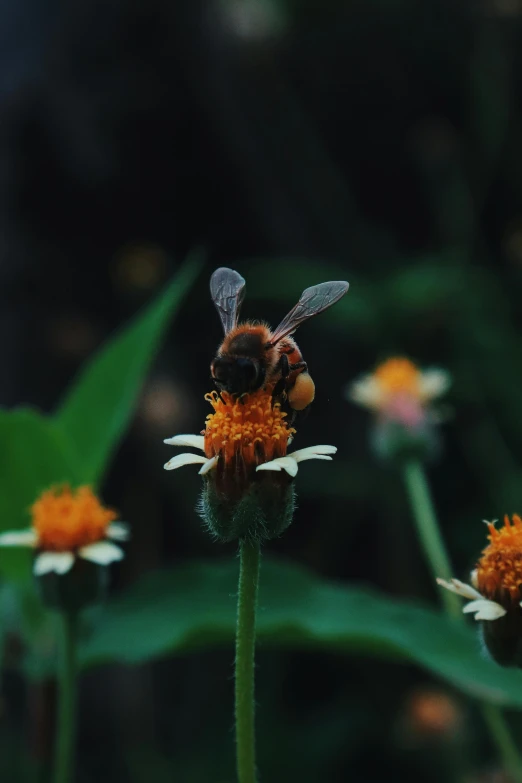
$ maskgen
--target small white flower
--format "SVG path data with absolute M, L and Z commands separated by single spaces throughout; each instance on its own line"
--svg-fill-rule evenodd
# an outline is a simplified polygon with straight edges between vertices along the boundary
M 469 603 L 465 604 L 463 608 L 463 613 L 474 613 L 474 620 L 483 620 L 492 621 L 504 616 L 507 612 L 500 604 L 491 600 L 484 598 L 481 594 L 474 586 L 466 584 L 456 579 L 452 579 L 448 581 L 438 578 L 437 583 L 444 588 L 465 598 L 471 599 Z M 476 570 L 471 573 L 471 581 L 476 583 Z
M 329 445 L 319 445 L 301 449 L 287 455 L 257 466 L 255 471 L 278 471 L 285 470 L 292 478 L 297 474 L 299 462 L 312 459 L 331 460 L 331 455 L 336 454 L 337 448 Z M 192 453 L 182 453 L 169 460 L 163 467 L 167 470 L 173 470 L 188 464 L 202 464 L 199 475 L 204 475 L 217 465 L 218 457 L 216 456 L 210 458 Z M 204 451 L 204 437 L 196 435 L 178 435 L 163 441 L 167 444 L 177 446 L 189 446 Z
M 416 400 L 419 404 L 424 406 L 445 393 L 448 389 L 451 383 L 450 375 L 443 369 L 433 368 L 422 370 L 406 358 L 400 357 L 393 357 L 379 365 L 373 373 L 364 375 L 349 385 L 347 389 L 348 398 L 364 407 L 377 411 L 383 411 L 393 398 L 397 395 L 406 395 Z
M 107 528 L 106 532 L 107 538 L 80 548 L 75 551 L 59 551 L 43 550 L 36 555 L 33 568 L 35 575 L 39 576 L 51 572 L 59 574 L 65 574 L 73 567 L 76 556 L 101 565 L 105 565 L 122 559 L 124 555 L 123 550 L 109 539 L 116 541 L 126 541 L 129 537 L 129 531 L 127 525 L 122 522 L 112 522 Z M 10 531 L 0 534 L 0 546 L 6 547 L 19 546 L 27 546 L 33 548 L 39 548 L 39 540 L 37 531 L 33 528 L 24 530 Z

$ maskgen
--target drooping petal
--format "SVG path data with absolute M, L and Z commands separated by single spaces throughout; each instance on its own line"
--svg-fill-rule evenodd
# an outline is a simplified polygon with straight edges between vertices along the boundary
M 324 458 L 325 455 L 331 455 L 337 453 L 337 447 L 329 445 L 320 445 L 303 448 L 288 455 L 298 462 L 308 459 L 315 458 Z M 331 460 L 331 457 L 327 458 Z
M 498 603 L 483 598 L 471 602 L 463 607 L 463 613 L 474 613 L 474 620 L 483 620 L 492 621 L 506 615 L 506 610 Z
M 285 470 L 291 477 L 295 477 L 298 471 L 298 466 L 297 462 L 293 457 L 293 455 L 288 455 L 284 457 L 281 457 L 269 462 L 260 464 L 256 469 L 256 471 L 278 471 Z
M 204 456 L 191 453 L 183 453 L 174 457 L 164 465 L 164 469 L 169 470 L 173 470 L 185 465 L 194 464 L 205 464 L 208 459 Z
M 130 536 L 130 532 L 129 528 L 127 524 L 123 522 L 112 522 L 108 527 L 106 532 L 107 538 L 118 541 L 127 541 Z
M 69 571 L 73 565 L 74 561 L 74 554 L 71 552 L 60 552 L 44 551 L 36 556 L 33 569 L 36 576 L 41 576 L 47 573 L 53 572 L 62 575 Z
M 469 599 L 482 599 L 481 594 L 473 587 L 464 583 L 457 579 L 452 578 L 450 581 L 446 581 L 440 578 L 435 579 L 439 585 L 452 592 Z
M 36 547 L 38 540 L 38 535 L 34 529 L 30 528 L 31 529 L 10 531 L 0 534 L 0 546 L 23 546 Z
M 371 375 L 367 375 L 352 383 L 348 388 L 348 397 L 355 402 L 365 407 L 376 409 L 380 408 L 384 398 L 383 391 L 378 381 Z
M 81 548 L 78 553 L 80 557 L 100 565 L 107 565 L 112 562 L 121 560 L 124 556 L 124 554 L 120 547 L 109 541 L 100 541 Z
M 206 460 L 205 462 L 199 471 L 199 475 L 204 475 L 210 471 L 211 469 L 215 467 L 219 459 L 218 455 Z
M 420 393 L 422 398 L 428 401 L 440 396 L 447 391 L 451 384 L 451 377 L 445 370 L 433 368 L 422 372 L 420 378 Z
M 188 447 L 195 448 L 204 451 L 204 435 L 188 434 L 181 434 L 164 440 L 163 442 L 168 445 Z

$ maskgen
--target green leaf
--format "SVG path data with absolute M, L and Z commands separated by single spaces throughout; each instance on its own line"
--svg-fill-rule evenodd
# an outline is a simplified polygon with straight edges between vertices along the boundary
M 55 421 L 67 434 L 80 458 L 82 482 L 96 483 L 100 478 L 130 419 L 144 379 L 159 343 L 172 317 L 201 269 L 202 258 L 194 255 L 185 264 L 165 291 L 102 347 L 81 371 L 56 413 Z
M 76 455 L 72 453 L 66 436 L 52 421 L 29 409 L 20 409 L 12 411 L 0 410 L 0 441 L 2 445 L 0 452 L 0 531 L 30 527 L 29 508 L 42 491 L 52 485 L 66 482 L 78 484 L 79 473 Z M 30 580 L 31 551 L 20 548 L 0 549 L 0 571 L 8 578 Z
M 262 565 L 258 624 L 259 644 L 263 647 L 317 648 L 337 652 L 361 652 L 413 662 L 456 685 L 469 694 L 502 704 L 522 707 L 522 672 L 502 669 L 482 655 L 474 631 L 430 609 L 382 596 L 368 589 L 351 587 L 323 581 L 308 571 L 295 565 L 266 561 Z M 232 647 L 235 628 L 235 598 L 238 570 L 238 561 L 216 563 L 199 563 L 168 572 L 159 572 L 147 575 L 125 594 L 106 606 L 83 647 L 82 659 L 85 666 L 114 661 L 135 664 L 172 653 L 225 644 Z

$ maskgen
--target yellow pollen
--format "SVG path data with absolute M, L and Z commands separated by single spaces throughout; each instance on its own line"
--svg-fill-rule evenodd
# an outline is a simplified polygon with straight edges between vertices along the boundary
M 219 455 L 223 457 L 226 463 L 238 458 L 242 460 L 246 467 L 275 459 L 286 455 L 289 438 L 295 433 L 295 429 L 288 426 L 286 420 L 287 414 L 282 411 L 279 403 L 274 404 L 271 392 L 264 389 L 236 398 L 224 391 L 220 395 L 214 391 L 204 396 L 215 411 L 207 416 L 205 432 L 205 453 L 208 458 Z
M 420 383 L 421 373 L 417 366 L 407 359 L 399 357 L 389 359 L 377 367 L 374 373 L 374 377 L 384 392 L 391 393 L 405 393 L 410 394 L 416 397 L 420 397 Z
M 38 547 L 44 550 L 59 551 L 72 551 L 105 538 L 108 525 L 117 517 L 116 512 L 103 506 L 89 487 L 85 486 L 72 490 L 67 486 L 64 487 L 54 487 L 44 492 L 31 507 L 33 526 L 38 535 Z
M 519 603 L 522 597 L 522 519 L 516 513 L 510 521 L 508 516 L 504 516 L 504 526 L 496 530 L 494 523 L 488 523 L 490 544 L 485 548 L 477 566 L 477 580 L 479 592 L 487 598 L 502 604 Z

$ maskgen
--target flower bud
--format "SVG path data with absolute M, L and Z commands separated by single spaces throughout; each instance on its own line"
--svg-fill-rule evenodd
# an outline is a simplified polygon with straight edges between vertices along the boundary
M 295 507 L 293 480 L 298 471 L 298 463 L 312 459 L 331 460 L 337 449 L 329 445 L 314 446 L 287 453 L 287 449 L 296 431 L 288 425 L 286 413 L 282 411 L 280 402 L 275 402 L 271 390 L 260 389 L 254 392 L 237 397 L 224 392 L 207 394 L 206 398 L 214 410 L 207 418 L 205 431 L 200 435 L 177 435 L 164 441 L 170 446 L 187 446 L 204 451 L 204 456 L 192 453 L 177 454 L 164 465 L 165 469 L 174 470 L 184 465 L 200 464 L 204 485 L 198 510 L 212 535 L 221 540 L 249 539 L 258 541 L 277 537 L 290 525 Z
M 224 541 L 230 541 L 238 539 L 268 540 L 280 536 L 291 523 L 295 507 L 295 495 L 292 478 L 285 472 L 258 472 L 254 479 L 238 493 L 223 492 L 215 476 L 210 476 L 206 481 L 202 493 L 199 506 L 199 512 L 210 533 L 218 539 Z

